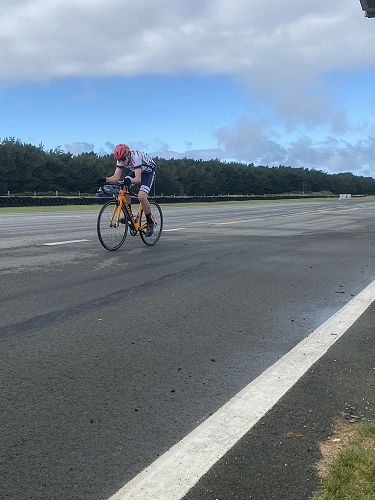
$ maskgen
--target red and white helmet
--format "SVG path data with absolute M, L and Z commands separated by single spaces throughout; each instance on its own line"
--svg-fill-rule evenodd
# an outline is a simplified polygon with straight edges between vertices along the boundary
M 130 150 L 129 146 L 125 144 L 120 144 L 116 146 L 113 153 L 116 160 L 121 160 L 125 159 L 128 154 L 129 154 Z

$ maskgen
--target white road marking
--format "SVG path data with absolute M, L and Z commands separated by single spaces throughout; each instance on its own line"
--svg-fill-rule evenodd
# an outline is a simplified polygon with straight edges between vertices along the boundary
M 231 220 L 224 222 L 207 222 L 207 225 L 226 225 L 242 223 L 247 222 L 252 222 L 257 221 L 262 219 L 258 218 L 253 218 L 251 219 L 232 220 Z
M 211 225 L 224 225 L 237 224 L 247 222 L 255 222 L 262 221 L 266 219 L 272 219 L 276 220 L 276 218 L 292 218 L 296 216 L 311 215 L 315 215 L 321 212 L 319 211 L 308 211 L 304 212 L 293 212 L 285 214 L 277 214 L 275 218 L 275 214 L 262 214 L 255 218 L 245 218 L 238 220 L 230 220 L 223 222 L 205 222 L 206 224 Z
M 264 372 L 188 435 L 134 478 L 110 498 L 110 500 L 181 500 L 188 492 L 211 467 L 278 402 L 283 395 L 303 376 L 308 369 L 324 355 L 327 351 L 365 311 L 375 299 L 375 280 L 330 318 L 273 365 Z
M 76 243 L 92 241 L 88 239 L 81 239 L 79 240 L 70 240 L 57 242 L 45 243 L 42 245 L 47 246 L 63 245 L 65 244 Z
M 180 227 L 180 228 L 164 229 L 163 232 L 169 232 L 182 230 L 185 228 Z

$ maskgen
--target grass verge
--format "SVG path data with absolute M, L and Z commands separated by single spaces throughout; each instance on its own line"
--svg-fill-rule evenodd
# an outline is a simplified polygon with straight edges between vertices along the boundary
M 198 206 L 219 206 L 237 204 L 267 204 L 298 202 L 310 202 L 333 201 L 337 201 L 337 198 L 326 199 L 328 198 L 314 198 L 308 199 L 305 199 L 255 200 L 232 201 L 212 202 L 197 202 L 175 203 L 161 203 L 162 207 L 184 208 Z M 32 212 L 57 212 L 59 211 L 64 212 L 86 210 L 99 210 L 101 206 L 100 204 L 94 204 L 90 205 L 70 205 L 48 206 L 6 207 L 0 207 L 0 214 Z
M 0 207 L 0 214 L 12 214 L 30 212 L 67 212 L 85 210 L 95 210 L 99 211 L 101 205 L 97 204 L 93 205 L 71 205 L 49 206 L 39 206 L 17 207 Z
M 313 496 L 312 500 L 375 500 L 375 422 L 359 422 L 352 424 L 340 417 L 335 423 L 333 436 L 320 445 L 323 458 L 317 465 L 321 481 L 321 486 L 317 493 Z

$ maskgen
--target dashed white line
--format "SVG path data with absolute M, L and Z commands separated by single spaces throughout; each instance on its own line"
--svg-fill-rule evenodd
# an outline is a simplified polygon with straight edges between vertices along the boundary
M 74 243 L 87 242 L 92 240 L 86 239 L 81 239 L 79 240 L 71 240 L 55 242 L 47 243 L 42 244 L 45 246 L 52 246 L 68 244 Z
M 304 374 L 314 363 L 318 361 L 363 313 L 375 299 L 375 280 L 335 314 L 235 396 L 181 441 L 174 446 L 112 496 L 109 500 L 180 500 L 218 460 L 274 406 L 280 399 Z
M 241 223 L 248 222 L 253 222 L 258 220 L 260 219 L 243 219 L 239 220 L 232 220 L 224 222 L 213 222 L 208 224 L 217 225 L 228 225 Z

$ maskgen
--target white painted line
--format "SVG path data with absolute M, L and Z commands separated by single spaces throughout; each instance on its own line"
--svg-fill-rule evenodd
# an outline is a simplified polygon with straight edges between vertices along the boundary
M 79 240 L 72 240 L 56 242 L 42 244 L 45 246 L 50 246 L 61 245 L 73 243 L 87 242 L 91 240 L 85 239 L 81 239 Z
M 233 221 L 221 222 L 209 222 L 208 225 L 228 225 L 242 223 L 246 221 L 244 220 L 231 220 Z
M 185 228 L 175 228 L 171 229 L 164 229 L 163 232 L 169 232 L 182 230 Z
M 252 222 L 257 221 L 262 219 L 260 218 L 253 218 L 249 219 L 233 220 L 231 220 L 224 222 L 209 222 L 206 224 L 211 225 L 226 225 L 242 223 L 247 222 Z
M 363 313 L 375 299 L 375 281 L 374 281 L 330 318 L 273 365 L 264 372 L 188 435 L 134 478 L 110 498 L 110 500 L 180 500 L 219 459 L 275 405 L 280 399 L 304 374 L 310 367 L 324 355 L 327 351 Z

